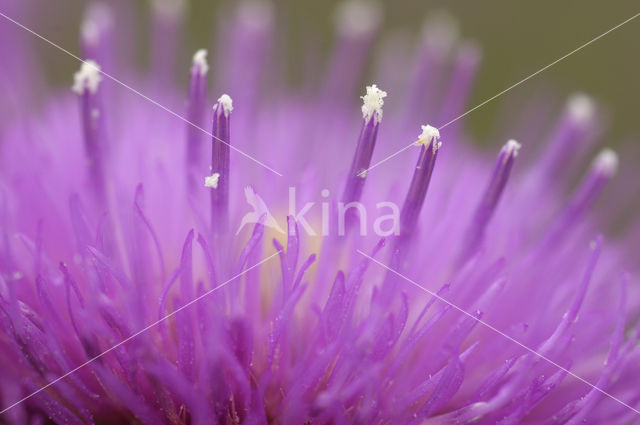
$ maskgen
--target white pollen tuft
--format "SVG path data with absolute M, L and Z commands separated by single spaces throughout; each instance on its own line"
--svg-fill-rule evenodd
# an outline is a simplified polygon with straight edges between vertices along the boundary
M 233 111 L 233 105 L 232 100 L 230 96 L 226 94 L 223 94 L 218 100 L 218 104 L 220 104 L 226 117 L 228 118 L 230 113 Z
M 205 49 L 200 49 L 194 54 L 193 59 L 193 66 L 198 68 L 199 72 L 201 76 L 205 76 L 209 70 L 209 66 L 207 61 L 207 57 L 208 51 Z
M 508 155 L 515 157 L 517 156 L 521 147 L 520 143 L 513 139 L 507 141 L 503 148 L 504 152 Z
M 368 122 L 373 117 L 375 126 L 382 121 L 383 113 L 382 108 L 384 104 L 384 99 L 388 94 L 384 91 L 381 90 L 374 84 L 366 87 L 366 94 L 360 98 L 363 100 L 362 112 L 365 122 Z
M 214 173 L 210 176 L 205 177 L 205 187 L 214 188 L 212 189 L 217 189 L 219 181 L 220 175 L 219 173 Z
M 94 60 L 87 60 L 82 63 L 80 70 L 74 74 L 74 83 L 71 90 L 80 95 L 82 95 L 87 89 L 91 94 L 95 94 L 102 79 L 100 67 Z
M 618 156 L 616 152 L 609 148 L 605 148 L 597 155 L 593 162 L 593 167 L 596 171 L 606 175 L 610 177 L 614 175 L 617 171 L 619 161 Z
M 379 26 L 382 20 L 383 16 L 381 5 L 375 1 L 355 0 L 346 0 L 339 4 L 336 9 L 334 18 L 338 33 L 343 37 L 352 38 L 358 38 L 367 36 L 373 33 Z
M 583 93 L 575 93 L 569 97 L 566 107 L 569 115 L 576 122 L 585 124 L 595 117 L 596 109 L 595 103 L 591 97 Z
M 432 142 L 432 148 L 434 153 L 442 146 L 442 142 L 439 141 L 440 137 L 440 134 L 438 129 L 429 125 L 421 125 L 422 133 L 418 136 L 418 140 L 414 143 L 418 146 L 423 145 L 427 146 Z

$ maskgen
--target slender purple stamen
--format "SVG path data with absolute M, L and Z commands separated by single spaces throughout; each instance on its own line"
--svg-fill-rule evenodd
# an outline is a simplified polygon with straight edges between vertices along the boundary
M 268 65 L 271 57 L 272 31 L 275 19 L 273 5 L 266 1 L 253 1 L 249 2 L 238 2 L 238 8 L 234 17 L 224 22 L 221 28 L 224 33 L 221 38 L 226 41 L 218 48 L 225 59 L 220 65 L 223 78 L 227 83 L 228 90 L 234 94 L 234 98 L 243 105 L 241 113 L 243 118 L 252 116 L 247 110 L 260 102 L 261 87 L 267 76 Z M 242 70 L 240 79 L 238 70 Z M 236 118 L 240 119 L 240 115 Z
M 223 94 L 218 100 L 213 109 L 213 124 L 212 131 L 213 137 L 211 169 L 213 173 L 211 177 L 215 179 L 215 183 L 208 178 L 205 184 L 212 188 L 211 193 L 212 230 L 215 237 L 225 235 L 228 225 L 229 191 L 230 159 L 230 116 L 233 109 L 232 100 L 228 95 Z
M 618 161 L 617 153 L 610 149 L 603 149 L 594 159 L 589 173 L 583 181 L 579 188 L 556 223 L 550 231 L 543 246 L 547 248 L 558 243 L 562 236 L 579 220 L 595 201 L 604 187 L 617 171 Z
M 368 86 L 366 95 L 362 97 L 363 101 L 362 111 L 363 115 L 363 122 L 354 156 L 345 187 L 342 199 L 345 205 L 360 200 L 364 186 L 367 170 L 370 165 L 377 137 L 378 129 L 383 116 L 382 107 L 387 93 L 381 90 L 375 85 Z M 347 209 L 345 221 L 348 229 L 351 227 L 354 219 L 353 213 L 353 209 Z
M 500 153 L 490 181 L 475 212 L 470 226 L 466 235 L 466 240 L 463 244 L 460 260 L 462 262 L 466 261 L 474 252 L 478 247 L 484 237 L 485 230 L 495 211 L 510 175 L 516 157 L 520 148 L 520 144 L 514 140 L 509 140 L 503 147 Z
M 207 88 L 207 75 L 209 68 L 206 58 L 207 50 L 200 50 L 193 56 L 193 64 L 190 74 L 189 99 L 187 115 L 188 124 L 187 125 L 187 162 L 189 173 L 189 187 L 194 188 L 197 186 L 192 182 L 199 174 L 199 163 L 201 156 L 201 147 L 202 133 L 201 129 L 204 123 Z
M 554 179 L 567 165 L 571 158 L 575 157 L 575 153 L 584 150 L 584 145 L 592 127 L 592 122 L 596 113 L 596 109 L 594 103 L 587 95 L 581 94 L 576 94 L 569 98 L 564 112 L 558 121 L 553 131 L 548 145 L 549 147 L 540 163 L 545 165 L 542 170 L 545 176 L 550 179 Z
M 103 151 L 104 149 L 103 130 L 101 115 L 101 108 L 98 93 L 98 87 L 101 80 L 100 68 L 98 64 L 91 60 L 83 62 L 81 69 L 74 76 L 74 83 L 72 90 L 79 95 L 81 116 L 83 131 L 84 144 L 89 163 L 90 174 L 97 191 L 102 193 L 104 189 Z
M 452 48 L 459 36 L 456 24 L 451 17 L 445 14 L 439 13 L 434 16 L 428 18 L 424 24 L 422 44 L 414 66 L 414 71 L 408 86 L 412 88 L 408 95 L 407 108 L 411 111 L 419 110 L 422 117 L 430 116 L 436 109 L 441 110 L 440 102 L 436 100 L 440 95 L 439 82 L 442 77 L 442 71 L 445 67 L 446 61 Z M 406 115 L 411 116 L 411 112 Z
M 411 183 L 400 214 L 400 232 L 399 237 L 395 239 L 391 262 L 391 269 L 399 270 L 406 251 L 407 245 L 415 233 L 418 218 L 424 202 L 439 150 L 442 144 L 439 140 L 440 135 L 437 129 L 429 125 L 422 125 L 422 131 L 416 144 L 420 147 L 420 152 Z M 397 277 L 394 273 L 387 273 L 381 291 L 381 295 L 378 299 L 383 304 L 389 300 L 395 292 Z
M 400 220 L 400 239 L 404 240 L 414 232 L 419 214 L 423 205 L 434 167 L 438 151 L 441 146 L 439 139 L 439 131 L 432 126 L 422 126 L 422 132 L 416 144 L 420 146 L 420 152 L 411 183 L 401 211 Z
M 336 12 L 336 18 L 337 36 L 333 55 L 328 69 L 324 92 L 331 105 L 338 103 L 350 97 L 354 91 L 365 67 L 370 49 L 375 36 L 375 32 L 382 18 L 379 6 L 373 2 L 347 1 L 341 4 Z
M 480 62 L 481 56 L 478 45 L 468 42 L 461 45 L 458 50 L 452 75 L 449 84 L 448 95 L 441 111 L 440 121 L 445 124 L 457 118 L 463 111 L 468 102 Z
M 80 38 L 80 45 L 82 53 L 85 58 L 93 60 L 99 63 L 108 70 L 112 67 L 114 17 L 111 9 L 104 3 L 91 3 L 88 7 L 82 23 Z
M 156 81 L 160 84 L 166 84 L 170 83 L 175 71 L 177 55 L 180 43 L 180 29 L 185 16 L 186 2 L 183 0 L 151 0 L 152 18 L 152 39 L 151 57 L 150 59 Z

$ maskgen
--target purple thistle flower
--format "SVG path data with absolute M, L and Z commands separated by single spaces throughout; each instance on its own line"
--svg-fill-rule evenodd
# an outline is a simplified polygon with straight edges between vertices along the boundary
M 493 157 L 478 149 L 465 133 L 461 121 L 481 55 L 474 43 L 459 40 L 453 25 L 442 16 L 427 25 L 423 43 L 406 58 L 392 41 L 380 58 L 376 82 L 365 89 L 361 121 L 354 101 L 381 15 L 373 4 L 350 1 L 340 7 L 336 45 L 324 79 L 310 71 L 304 95 L 282 89 L 273 63 L 275 16 L 267 3 L 242 3 L 223 25 L 219 56 L 210 68 L 205 49 L 194 54 L 188 91 L 172 86 L 172 69 L 184 68 L 175 49 L 183 11 L 178 3 L 155 0 L 150 74 L 141 77 L 124 64 L 127 7 L 89 6 L 79 40 L 85 61 L 74 78 L 73 91 L 48 92 L 41 107 L 32 106 L 41 85 L 27 33 L 9 22 L 1 23 L 3 57 L 13 58 L 0 77 L 9 113 L 0 119 L 0 404 L 2 423 L 119 424 L 467 424 L 635 423 L 640 415 L 637 269 L 630 254 L 631 238 L 604 239 L 599 232 L 615 214 L 600 219 L 590 210 L 618 167 L 617 154 L 604 148 L 585 172 L 580 160 L 598 137 L 599 113 L 593 101 L 583 95 L 573 96 L 547 127 L 546 144 L 524 124 L 510 130 L 525 146 L 511 139 Z M 30 4 L 15 1 L 1 12 L 21 18 Z M 579 172 L 585 177 L 568 196 L 566 186 Z M 228 92 L 212 102 L 210 83 L 221 92 Z M 379 162 L 401 148 L 393 162 Z

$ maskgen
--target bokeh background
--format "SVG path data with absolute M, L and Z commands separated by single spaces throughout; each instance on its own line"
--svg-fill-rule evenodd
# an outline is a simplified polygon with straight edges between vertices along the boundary
M 639 12 L 640 3 L 630 0 L 604 2 L 596 0 L 530 1 L 486 0 L 481 1 L 443 0 L 387 0 L 381 2 L 385 15 L 381 36 L 401 33 L 409 39 L 417 39 L 425 16 L 435 10 L 446 10 L 459 21 L 462 36 L 474 39 L 482 46 L 484 61 L 474 89 L 471 102 L 474 106 Z M 465 124 L 469 131 L 481 141 L 490 142 L 497 117 L 501 112 L 541 89 L 552 91 L 560 98 L 574 91 L 584 91 L 594 96 L 608 112 L 611 127 L 604 143 L 615 146 L 621 143 L 632 143 L 640 129 L 638 114 L 640 110 L 640 56 L 638 52 L 640 21 L 639 17 L 540 74 L 502 97 L 482 107 L 465 118 Z M 329 52 L 332 44 L 333 15 L 337 0 L 275 0 L 279 42 L 284 45 L 286 55 L 278 59 L 286 62 L 287 81 L 293 88 L 299 83 L 305 49 L 314 45 L 320 54 Z M 35 17 L 38 32 L 74 52 L 78 52 L 77 32 L 86 0 L 56 0 L 55 5 L 49 0 L 40 0 L 46 4 L 41 15 Z M 233 0 L 186 0 L 188 31 L 183 40 L 185 60 L 198 48 L 211 46 L 216 32 L 215 23 L 228 11 Z M 47 45 L 34 39 L 34 43 L 44 61 L 50 84 L 68 83 L 78 66 L 76 61 Z M 132 2 L 139 31 L 133 41 L 137 54 L 131 59 L 143 70 L 148 59 L 149 0 L 125 0 Z

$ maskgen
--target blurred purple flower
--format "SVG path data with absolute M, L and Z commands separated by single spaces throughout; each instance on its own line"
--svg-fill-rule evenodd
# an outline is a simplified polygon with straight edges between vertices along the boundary
M 12 423 L 133 424 L 465 424 L 635 423 L 640 399 L 636 320 L 639 295 L 627 238 L 605 244 L 598 233 L 603 224 L 589 210 L 617 168 L 617 154 L 605 148 L 597 157 L 568 201 L 564 191 L 599 134 L 599 113 L 591 98 L 576 94 L 550 122 L 538 108 L 520 124 L 511 118 L 509 132 L 527 145 L 509 140 L 493 160 L 468 140 L 460 121 L 481 59 L 478 47 L 461 39 L 445 15 L 430 20 L 414 52 L 401 37 L 385 40 L 376 72 L 377 85 L 367 87 L 360 123 L 354 101 L 381 16 L 375 5 L 351 1 L 340 6 L 334 50 L 324 74 L 314 55 L 309 56 L 304 89 L 292 93 L 282 88 L 274 35 L 275 15 L 267 3 L 242 3 L 220 24 L 221 42 L 211 69 L 204 49 L 194 55 L 188 97 L 170 82 L 182 59 L 176 46 L 184 16 L 180 2 L 155 0 L 150 73 L 140 78 L 124 61 L 131 48 L 127 6 L 90 5 L 81 30 L 81 48 L 86 59 L 69 92 L 47 93 L 43 105 L 34 108 L 41 80 L 24 31 L 2 22 L 3 56 L 13 58 L 0 75 L 9 113 L 0 120 L 0 343 L 2 420 Z M 399 205 L 398 225 L 382 239 L 355 209 L 348 209 L 341 224 L 336 212 L 352 201 L 372 215 L 383 201 Z M 369 170 L 377 162 L 415 139 L 415 129 L 425 120 L 442 127 L 425 126 L 411 151 L 418 157 L 415 169 L 407 165 L 407 152 Z M 209 82 L 234 96 L 222 95 L 210 113 Z M 109 75 L 126 77 L 125 83 L 158 102 L 154 104 L 117 84 Z M 4 12 L 20 18 L 30 3 L 16 3 Z M 369 254 L 394 271 L 370 263 Z M 204 133 L 213 115 L 212 138 Z

